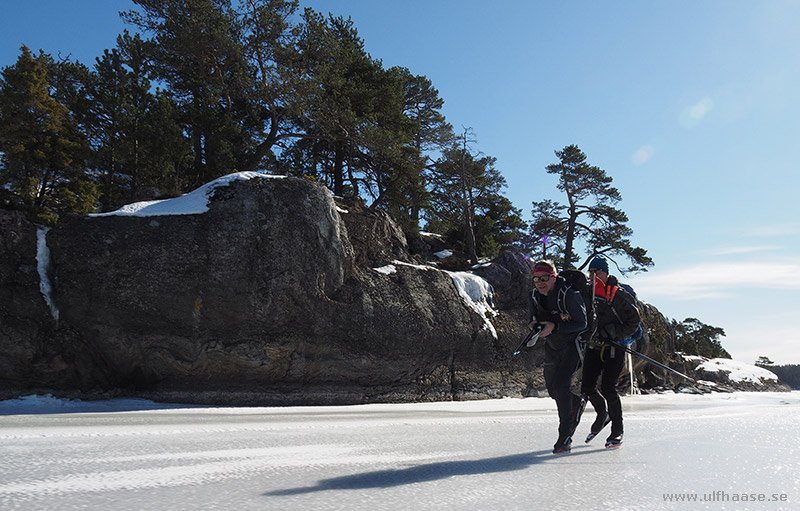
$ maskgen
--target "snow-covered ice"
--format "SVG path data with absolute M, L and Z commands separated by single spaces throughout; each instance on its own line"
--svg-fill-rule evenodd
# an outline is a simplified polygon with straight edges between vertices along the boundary
M 249 408 L 182 407 L 137 400 L 119 400 L 94 403 L 58 400 L 40 395 L 0 403 L 0 510 L 33 510 L 215 510 L 523 510 L 539 509 L 688 510 L 698 509 L 763 510 L 796 510 L 800 501 L 800 454 L 796 441 L 800 410 L 800 393 L 666 394 L 623 397 L 627 431 L 622 449 L 604 450 L 603 435 L 588 445 L 582 442 L 593 414 L 589 408 L 570 455 L 554 456 L 550 452 L 555 439 L 555 408 L 550 398 L 538 398 L 410 404 L 383 404 L 331 407 Z

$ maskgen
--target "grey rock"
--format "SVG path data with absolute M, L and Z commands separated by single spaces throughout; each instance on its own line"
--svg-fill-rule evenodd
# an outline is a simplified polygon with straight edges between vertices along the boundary
M 37 249 L 37 227 L 27 220 L 21 211 L 0 210 L 0 374 L 5 381 L 16 385 L 27 384 L 32 374 L 46 375 L 58 370 L 63 363 L 46 347 L 46 340 L 55 328 L 55 323 L 41 293 L 36 255 Z
M 51 318 L 39 292 L 37 272 L 19 270 L 35 266 L 35 227 L 27 223 L 25 238 L 9 249 L 18 257 L 13 275 L 28 275 L 21 287 L 35 306 L 30 325 L 10 338 L 28 351 L 1 354 L 2 363 L 17 370 L 0 376 L 0 390 L 34 390 L 89 395 L 116 393 L 171 400 L 236 404 L 310 404 L 432 400 L 519 395 L 530 389 L 540 356 L 511 358 L 509 353 L 521 335 L 521 323 L 505 312 L 495 317 L 497 339 L 485 327 L 485 321 L 459 297 L 450 274 L 432 267 L 416 266 L 401 229 L 384 213 L 337 205 L 327 189 L 302 179 L 240 180 L 215 191 L 206 214 L 148 217 L 114 216 L 66 218 L 48 234 L 55 302 L 61 314 L 57 325 Z M 394 263 L 395 273 L 380 273 L 374 268 Z M 4 239 L 18 236 L 19 229 L 3 228 Z M 15 288 L 7 277 L 2 290 L 8 293 Z M 33 362 L 50 358 L 49 370 Z M 15 318 L 26 315 L 15 309 L 6 315 Z M 18 304 L 19 293 L 9 300 Z
M 0 399 L 37 391 L 83 399 L 125 395 L 168 401 L 236 405 L 286 405 L 449 400 L 546 395 L 542 374 L 543 350 L 526 350 L 514 358 L 511 353 L 525 333 L 531 264 L 522 254 L 510 251 L 472 271 L 493 285 L 498 313 L 484 318 L 459 296 L 451 274 L 433 264 L 421 265 L 441 241 L 429 236 L 413 237 L 411 250 L 405 235 L 389 215 L 337 200 L 323 187 L 303 179 L 253 179 L 215 189 L 206 213 L 192 215 L 69 217 L 46 235 L 51 258 L 48 276 L 53 286 L 52 302 L 59 312 L 57 322 L 41 293 L 35 227 L 16 211 L 0 211 Z M 649 333 L 638 348 L 660 360 L 673 360 L 667 346 L 669 323 L 653 306 L 643 305 Z M 676 388 L 678 382 L 642 364 L 636 364 L 637 375 L 651 388 Z M 490 321 L 496 336 L 485 325 Z

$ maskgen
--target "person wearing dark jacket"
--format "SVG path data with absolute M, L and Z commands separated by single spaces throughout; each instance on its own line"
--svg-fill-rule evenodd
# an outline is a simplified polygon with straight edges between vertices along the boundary
M 624 365 L 626 351 L 609 343 L 621 343 L 638 329 L 640 318 L 639 313 L 632 296 L 618 285 L 617 279 L 609 274 L 608 261 L 604 258 L 598 255 L 590 262 L 589 269 L 591 280 L 594 284 L 594 306 L 597 319 L 596 333 L 588 343 L 584 358 L 583 376 L 581 391 L 591 403 L 597 414 L 586 441 L 592 440 L 610 421 L 611 431 L 606 443 L 606 447 L 616 447 L 622 443 L 623 425 L 622 404 L 616 390 L 616 385 Z M 600 378 L 600 391 L 596 389 Z
M 529 329 L 541 324 L 542 330 L 539 336 L 545 340 L 544 376 L 548 393 L 556 402 L 559 417 L 558 438 L 552 453 L 568 453 L 571 448 L 572 436 L 576 428 L 579 417 L 578 408 L 583 406 L 580 396 L 573 394 L 570 389 L 572 379 L 579 368 L 581 363 L 577 338 L 587 328 L 587 318 L 584 301 L 579 292 L 571 288 L 563 278 L 558 276 L 554 264 L 549 261 L 539 261 L 535 263 L 533 274 L 534 289 L 529 296 Z

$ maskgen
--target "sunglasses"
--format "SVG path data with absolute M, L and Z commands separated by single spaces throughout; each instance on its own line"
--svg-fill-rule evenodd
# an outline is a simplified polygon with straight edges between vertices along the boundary
M 533 276 L 533 281 L 534 283 L 543 282 L 548 282 L 553 276 L 549 274 L 545 275 L 539 276 Z

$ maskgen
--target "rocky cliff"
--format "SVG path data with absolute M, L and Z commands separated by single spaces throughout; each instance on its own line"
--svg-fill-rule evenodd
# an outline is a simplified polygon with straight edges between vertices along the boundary
M 3 320 L 1 381 L 5 395 L 29 391 L 79 391 L 86 395 L 112 391 L 161 399 L 229 403 L 298 404 L 455 399 L 480 396 L 519 395 L 542 386 L 534 358 L 511 359 L 510 352 L 522 332 L 522 322 L 507 312 L 494 315 L 491 322 L 456 286 L 465 277 L 415 263 L 403 234 L 386 214 L 339 207 L 325 188 L 301 179 L 229 179 L 222 185 L 208 188 L 207 211 L 178 214 L 166 209 L 92 217 L 71 217 L 40 237 L 50 252 L 43 275 L 51 282 L 52 292 L 41 293 L 36 229 L 15 212 L 2 212 L 3 260 L 2 266 Z
M 49 231 L 38 229 L 17 212 L 0 211 L 0 398 L 38 391 L 85 397 L 125 394 L 161 400 L 226 404 L 321 404 L 462 399 L 545 394 L 541 371 L 541 349 L 510 356 L 523 334 L 532 263 L 520 254 L 507 251 L 491 263 L 469 272 L 448 272 L 422 260 L 431 250 L 424 239 L 408 240 L 387 214 L 336 201 L 326 189 L 305 179 L 260 177 L 247 173 L 225 177 L 179 199 L 129 207 L 110 215 L 68 218 Z M 675 384 L 655 371 L 650 370 L 652 386 Z M 651 342 L 642 348 L 664 356 L 664 342 Z M 663 318 L 655 311 L 648 329 L 656 333 Z

